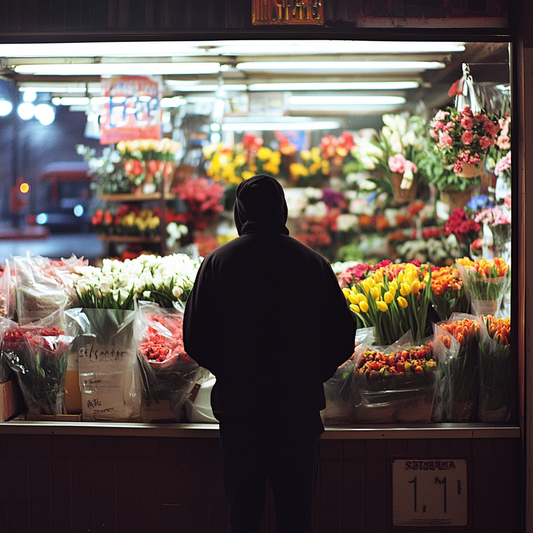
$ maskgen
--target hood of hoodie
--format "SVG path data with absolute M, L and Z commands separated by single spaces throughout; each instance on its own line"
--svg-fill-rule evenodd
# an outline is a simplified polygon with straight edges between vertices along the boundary
M 237 189 L 234 213 L 235 224 L 239 235 L 249 233 L 264 232 L 289 234 L 286 224 L 288 216 L 288 211 L 283 188 L 277 180 L 267 175 L 258 175 L 241 182 Z

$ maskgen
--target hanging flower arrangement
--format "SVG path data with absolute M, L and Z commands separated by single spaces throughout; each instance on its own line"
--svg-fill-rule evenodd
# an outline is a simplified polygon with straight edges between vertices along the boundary
M 471 107 L 467 106 L 460 111 L 452 107 L 448 107 L 444 110 L 439 110 L 431 122 L 429 132 L 431 137 L 435 142 L 435 148 L 441 155 L 445 165 L 451 166 L 455 174 L 460 175 L 465 172 L 464 165 L 472 165 L 480 173 L 482 169 L 490 148 L 494 146 L 500 130 L 500 124 L 497 119 L 486 114 L 472 111 Z

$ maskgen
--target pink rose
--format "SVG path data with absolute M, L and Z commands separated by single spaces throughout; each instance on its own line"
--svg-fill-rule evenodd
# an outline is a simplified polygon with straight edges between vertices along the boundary
M 435 120 L 441 121 L 445 119 L 450 113 L 446 111 L 440 110 L 436 113 L 435 118 Z
M 465 129 L 469 130 L 473 128 L 474 123 L 471 117 L 465 117 L 461 119 L 461 124 Z
M 430 136 L 437 140 L 438 140 L 438 134 L 437 134 L 435 129 L 433 128 L 431 128 L 429 132 Z
M 454 122 L 450 121 L 448 122 L 447 122 L 443 129 L 445 131 L 447 131 L 454 128 L 455 125 Z
M 462 133 L 462 140 L 465 145 L 470 145 L 472 142 L 474 138 L 472 131 L 468 130 Z

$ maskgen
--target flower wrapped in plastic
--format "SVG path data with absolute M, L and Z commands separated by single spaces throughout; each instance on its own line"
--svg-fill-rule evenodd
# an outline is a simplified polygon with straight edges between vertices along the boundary
M 480 383 L 479 406 L 479 421 L 484 422 L 510 422 L 513 413 L 515 386 L 516 380 L 513 360 L 510 349 L 510 318 L 496 318 L 487 315 L 482 325 L 480 334 L 479 351 Z
M 355 421 L 383 423 L 425 421 L 430 421 L 433 408 L 433 403 L 437 365 L 433 355 L 433 346 L 431 341 L 418 344 L 412 343 L 412 337 L 408 334 L 386 350 L 380 351 L 361 345 L 356 348 L 355 355 L 356 364 L 354 394 Z
M 168 406 L 175 418 L 179 420 L 182 408 L 196 382 L 204 371 L 185 351 L 183 343 L 183 313 L 174 309 L 165 309 L 153 304 L 141 302 L 139 308 L 135 328 L 135 336 L 137 340 L 137 351 L 143 384 L 144 400 L 148 408 L 153 403 L 168 402 Z
M 16 375 L 29 414 L 36 415 L 53 415 L 65 413 L 64 388 L 69 348 L 74 338 L 63 330 L 65 323 L 63 313 L 61 309 L 44 320 L 10 329 L 3 334 L 3 351 L 10 367 Z
M 431 272 L 428 265 L 422 265 L 418 266 L 412 263 L 390 264 L 380 268 L 350 288 L 344 288 L 343 292 L 358 320 L 363 327 L 374 327 L 377 341 L 380 345 L 390 345 L 398 340 L 410 330 L 415 341 L 419 341 L 427 336 L 427 328 L 429 324 L 427 318 L 431 292 Z
M 441 320 L 448 320 L 453 313 L 468 313 L 470 310 L 470 302 L 469 295 L 463 285 L 461 275 L 458 269 L 450 266 L 432 267 L 431 289 L 432 287 L 431 297 L 433 306 L 438 315 Z
M 461 275 L 463 281 L 463 285 L 470 295 L 472 310 L 476 315 L 484 316 L 489 315 L 496 315 L 501 305 L 502 299 L 510 289 L 510 270 L 509 266 L 504 259 L 496 257 L 493 260 L 481 259 L 472 260 L 467 257 L 456 259 L 457 267 Z
M 353 421 L 353 390 L 355 371 L 355 357 L 353 356 L 340 366 L 332 377 L 324 383 L 324 390 L 326 401 L 326 408 L 321 411 L 322 422 L 327 425 L 337 425 L 348 424 Z
M 16 286 L 16 320 L 22 324 L 39 321 L 61 308 L 65 309 L 76 304 L 76 296 L 73 288 L 74 282 L 77 277 L 73 272 L 77 267 L 86 266 L 88 262 L 82 258 L 70 257 L 72 258 L 55 261 L 41 256 L 34 256 L 29 253 L 25 256 L 18 256 L 10 258 L 11 268 L 11 275 Z
M 432 421 L 439 422 L 474 422 L 477 415 L 479 392 L 479 383 L 478 344 L 480 325 L 480 320 L 472 315 L 454 314 L 449 321 L 434 325 L 434 344 L 435 354 L 438 362 L 436 395 Z

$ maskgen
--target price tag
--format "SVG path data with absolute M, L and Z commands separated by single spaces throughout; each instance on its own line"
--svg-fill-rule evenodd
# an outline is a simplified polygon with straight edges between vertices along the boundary
M 465 527 L 469 526 L 469 495 L 467 459 L 447 458 L 423 459 L 413 458 L 393 458 L 391 462 L 392 523 L 393 527 L 428 528 L 432 530 L 436 528 Z

